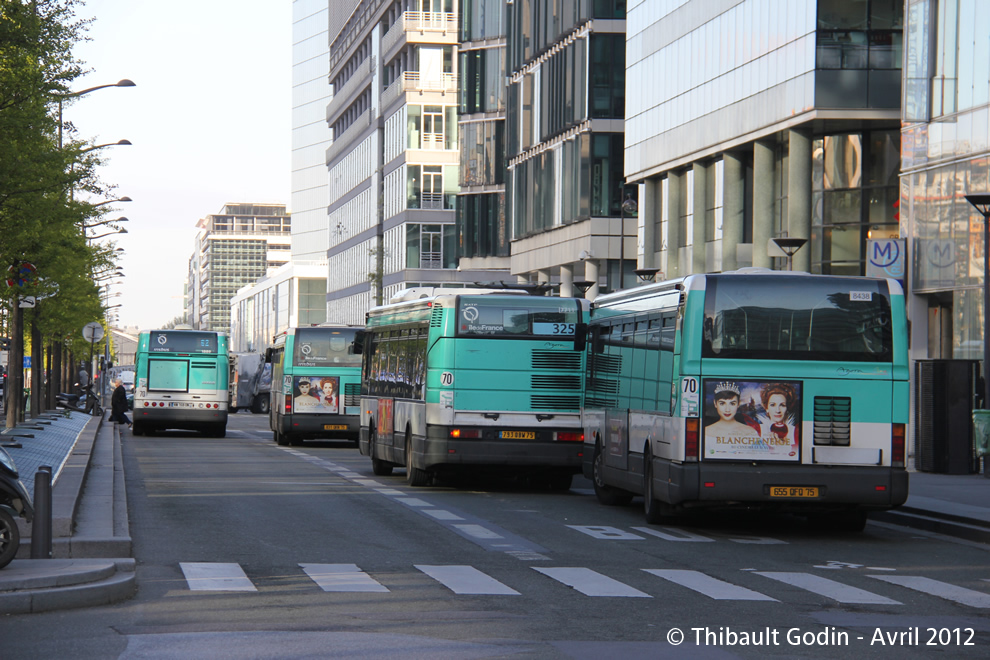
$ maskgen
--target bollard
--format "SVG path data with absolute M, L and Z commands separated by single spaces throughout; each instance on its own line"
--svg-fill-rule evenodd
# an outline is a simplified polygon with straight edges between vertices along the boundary
M 34 497 L 35 517 L 32 524 L 31 545 L 31 559 L 52 559 L 52 467 L 41 465 L 35 474 L 34 489 Z

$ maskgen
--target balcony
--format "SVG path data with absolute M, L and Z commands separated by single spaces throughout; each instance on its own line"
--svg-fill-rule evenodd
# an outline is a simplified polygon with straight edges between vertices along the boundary
M 329 164 L 348 146 L 357 139 L 362 132 L 370 126 L 371 122 L 371 108 L 360 115 L 345 131 L 335 138 L 326 151 L 326 163 Z
M 429 12 L 407 11 L 402 16 L 387 32 L 382 41 L 382 51 L 385 55 L 384 61 L 388 62 L 393 54 L 393 50 L 404 43 L 456 44 L 458 40 L 458 14 L 454 12 Z
M 359 66 L 357 70 L 339 90 L 335 90 L 334 95 L 328 104 L 326 112 L 327 121 L 332 124 L 336 118 L 357 96 L 357 92 L 361 90 L 371 82 L 375 64 L 375 57 L 369 57 Z
M 387 108 L 402 94 L 408 92 L 417 92 L 421 94 L 428 92 L 438 92 L 443 95 L 448 93 L 457 94 L 457 81 L 454 74 L 444 73 L 439 79 L 421 80 L 419 72 L 406 71 L 398 78 L 382 93 L 381 104 L 382 109 Z

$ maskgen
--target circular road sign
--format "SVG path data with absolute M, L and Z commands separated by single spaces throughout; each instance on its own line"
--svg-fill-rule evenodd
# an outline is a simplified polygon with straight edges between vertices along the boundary
M 84 339 L 90 343 L 95 343 L 101 340 L 104 335 L 104 330 L 101 324 L 97 322 L 91 322 L 84 325 L 82 332 Z

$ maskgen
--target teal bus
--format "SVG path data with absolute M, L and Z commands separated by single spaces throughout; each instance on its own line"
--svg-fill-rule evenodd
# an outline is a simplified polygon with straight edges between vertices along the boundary
M 390 475 L 395 466 L 405 467 L 407 484 L 427 486 L 435 475 L 492 471 L 525 478 L 553 489 L 566 490 L 581 469 L 582 439 L 580 412 L 583 392 L 584 344 L 588 302 L 582 299 L 536 296 L 517 290 L 421 288 L 402 291 L 388 304 L 368 311 L 363 348 L 360 452 L 370 457 L 375 475 Z
M 291 328 L 276 335 L 272 346 L 266 352 L 266 361 L 271 363 L 271 379 L 269 419 L 274 441 L 281 445 L 297 445 L 308 439 L 345 439 L 357 443 L 358 435 L 361 368 L 361 358 L 355 343 L 361 327 L 323 324 L 314 326 Z
M 139 334 L 135 360 L 135 386 L 133 412 L 133 434 L 138 436 L 166 429 L 185 429 L 196 430 L 210 436 L 225 437 L 228 416 L 228 338 L 223 333 L 193 330 L 189 327 L 144 331 Z
M 601 296 L 593 303 L 589 330 L 585 408 L 583 412 L 585 448 L 584 474 L 592 480 L 598 500 L 607 506 L 625 503 L 642 495 L 648 523 L 666 522 L 689 510 L 704 507 L 766 508 L 801 513 L 839 529 L 862 530 L 869 510 L 896 508 L 906 500 L 905 437 L 909 414 L 909 375 L 905 302 L 902 288 L 895 280 L 832 276 L 744 268 L 734 272 L 694 275 Z

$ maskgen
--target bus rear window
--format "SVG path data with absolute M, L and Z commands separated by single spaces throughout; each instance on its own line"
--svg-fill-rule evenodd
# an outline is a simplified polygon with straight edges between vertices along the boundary
M 353 343 L 357 328 L 329 328 L 312 327 L 296 329 L 294 339 L 293 366 L 361 366 L 361 356 L 353 352 Z
M 149 351 L 153 353 L 182 353 L 187 354 L 198 353 L 215 354 L 218 350 L 217 334 L 212 332 L 180 331 L 151 331 L 149 341 Z
M 574 337 L 577 325 L 581 320 L 578 304 L 575 300 L 520 296 L 516 297 L 481 297 L 461 298 L 457 315 L 457 335 L 462 336 L 531 337 Z
M 881 362 L 890 362 L 892 358 L 891 308 L 886 284 L 880 280 L 849 278 L 815 278 L 755 275 L 729 278 L 709 277 L 706 290 L 703 356 L 725 358 Z

